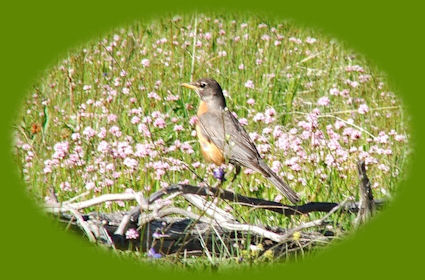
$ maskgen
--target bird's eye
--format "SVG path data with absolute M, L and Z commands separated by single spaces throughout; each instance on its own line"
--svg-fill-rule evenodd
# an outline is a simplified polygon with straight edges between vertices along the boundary
M 206 85 L 206 83 L 201 83 L 200 86 L 202 88 L 204 88 Z

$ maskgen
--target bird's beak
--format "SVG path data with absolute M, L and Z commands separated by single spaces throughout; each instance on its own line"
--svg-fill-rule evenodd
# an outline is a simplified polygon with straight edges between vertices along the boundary
M 196 86 L 190 83 L 185 83 L 181 84 L 181 86 L 191 89 L 197 91 L 198 89 Z

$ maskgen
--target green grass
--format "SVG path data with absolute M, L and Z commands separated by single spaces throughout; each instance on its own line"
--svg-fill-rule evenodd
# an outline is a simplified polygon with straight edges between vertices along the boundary
M 181 87 L 181 83 L 207 76 L 216 79 L 226 92 L 228 107 L 237 113 L 238 117 L 248 119 L 247 131 L 263 136 L 256 140 L 258 146 L 269 145 L 263 155 L 268 163 L 280 162 L 279 172 L 300 195 L 303 202 L 316 201 L 341 201 L 350 195 L 358 199 L 358 178 L 356 164 L 362 154 L 368 158 L 367 172 L 372 183 L 375 199 L 388 199 L 394 194 L 406 164 L 408 149 L 407 120 L 400 100 L 389 87 L 387 78 L 364 58 L 337 41 L 313 30 L 301 29 L 287 21 L 261 18 L 251 15 L 224 14 L 192 15 L 187 14 L 177 18 L 165 17 L 150 23 L 134 23 L 76 49 L 70 50 L 68 56 L 46 71 L 45 75 L 31 90 L 22 106 L 21 116 L 16 122 L 16 141 L 14 150 L 18 167 L 27 185 L 30 196 L 42 203 L 49 187 L 53 187 L 60 201 L 65 201 L 87 191 L 86 186 L 90 181 L 96 185 L 85 198 L 107 193 L 119 193 L 129 188 L 149 194 L 166 184 L 187 181 L 195 185 L 201 184 L 195 175 L 182 165 L 169 161 L 175 159 L 190 165 L 199 161 L 199 167 L 194 168 L 197 174 L 212 184 L 211 166 L 203 162 L 195 136 L 191 135 L 194 128 L 188 121 L 195 115 L 198 99 L 195 93 Z M 277 214 L 234 205 L 230 211 L 245 221 L 273 226 L 289 227 L 304 221 L 319 218 L 322 214 L 285 218 Z M 224 187 L 242 194 L 273 200 L 278 194 L 275 188 L 257 174 L 242 173 L 233 184 L 225 183 Z M 320 110 L 314 132 L 321 139 L 317 146 L 312 145 L 312 136 L 302 138 L 304 130 L 300 125 L 316 107 Z M 121 142 L 125 142 L 133 149 L 123 157 L 97 151 L 102 140 L 113 149 Z M 353 214 L 336 214 L 331 217 L 331 223 L 345 232 L 353 230 Z M 45 173 L 46 160 L 52 159 L 57 142 L 68 142 L 68 150 L 51 168 L 51 172 Z M 115 136 L 107 132 L 104 138 L 96 136 L 87 140 L 83 134 L 84 128 L 91 127 L 98 134 L 104 128 L 108 131 L 114 126 L 120 128 L 121 136 Z M 105 212 L 128 209 L 134 203 L 113 203 L 85 210 Z M 139 157 L 134 155 L 137 143 L 152 144 L 157 155 Z M 254 120 L 257 113 L 262 113 L 273 107 L 276 113 L 270 123 Z M 153 122 L 146 125 L 152 136 L 146 136 L 138 127 L 146 116 L 152 116 Z M 348 127 L 359 131 L 358 139 L 344 139 L 344 130 Z M 169 165 L 160 177 L 156 175 L 152 162 Z M 155 112 L 159 112 L 165 121 L 165 128 L 154 127 Z M 194 152 L 189 154 L 178 148 L 170 150 L 178 139 Z M 284 161 L 297 157 L 300 169 L 295 171 Z M 133 169 L 125 165 L 125 157 L 137 160 L 137 168 Z M 69 164 L 70 154 L 80 153 L 79 164 Z M 334 167 L 325 161 L 328 155 L 341 159 Z M 264 128 L 279 129 L 284 136 L 275 137 Z M 329 106 L 317 105 L 318 99 L 325 96 L 329 98 Z M 364 103 L 370 110 L 364 114 L 359 114 L 358 109 Z M 344 122 L 346 127 L 338 129 L 334 126 L 337 120 Z M 161 100 L 147 98 L 150 92 L 155 92 Z M 255 88 L 246 88 L 245 83 L 249 80 L 253 82 Z M 326 131 L 331 124 L 337 137 Z M 149 59 L 149 67 L 142 66 L 142 59 Z M 175 124 L 184 126 L 182 131 L 174 131 Z M 332 138 L 340 145 L 337 149 L 332 148 Z M 343 95 L 331 95 L 333 88 L 337 89 Z M 116 121 L 107 121 L 110 114 L 117 116 Z M 176 205 L 187 206 L 183 200 L 177 200 Z M 139 114 L 140 122 L 134 125 L 134 117 Z M 256 101 L 252 106 L 246 102 L 251 98 Z M 79 140 L 72 139 L 77 133 L 82 134 Z M 350 72 L 347 67 L 362 66 Z M 166 100 L 173 96 L 178 96 L 177 100 Z M 204 38 L 207 32 L 211 39 Z

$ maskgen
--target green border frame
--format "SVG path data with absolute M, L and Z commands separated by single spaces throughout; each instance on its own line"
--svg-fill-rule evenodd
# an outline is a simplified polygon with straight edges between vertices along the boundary
M 361 278 L 408 277 L 422 274 L 424 242 L 420 239 L 424 236 L 420 207 L 425 188 L 418 172 L 424 167 L 418 160 L 424 157 L 422 143 L 424 130 L 419 129 L 424 96 L 423 92 L 424 54 L 422 40 L 424 21 L 421 6 L 408 0 L 396 5 L 387 2 L 351 1 L 345 5 L 340 1 L 287 1 L 283 2 L 257 1 L 208 1 L 200 4 L 195 1 L 166 1 L 145 3 L 122 0 L 109 3 L 102 1 L 69 1 L 59 4 L 55 2 L 4 4 L 0 11 L 1 31 L 1 98 L 0 107 L 2 134 L 0 145 L 2 151 L 0 192 L 2 256 L 0 273 L 16 278 L 27 277 L 47 279 L 54 278 L 101 278 L 146 277 L 182 279 L 199 278 L 200 274 L 176 271 L 156 270 L 151 267 L 119 259 L 79 238 L 63 232 L 49 220 L 41 212 L 24 193 L 24 185 L 18 178 L 11 153 L 12 125 L 22 98 L 47 67 L 53 64 L 71 48 L 106 33 L 113 28 L 138 19 L 144 20 L 167 11 L 178 12 L 221 8 L 245 11 L 262 12 L 282 18 L 289 18 L 302 25 L 318 28 L 346 42 L 349 46 L 366 55 L 371 61 L 388 74 L 390 80 L 400 93 L 411 119 L 411 142 L 413 151 L 408 170 L 408 180 L 401 184 L 396 200 L 371 222 L 345 240 L 318 254 L 300 262 L 263 268 L 255 268 L 245 271 L 201 274 L 206 278 L 250 277 L 305 278 Z

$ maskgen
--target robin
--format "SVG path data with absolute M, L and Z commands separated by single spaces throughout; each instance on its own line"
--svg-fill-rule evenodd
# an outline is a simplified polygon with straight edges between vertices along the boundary
M 226 106 L 226 101 L 219 83 L 213 79 L 209 78 L 204 78 L 192 83 L 183 83 L 182 86 L 194 90 L 199 96 L 201 100 L 197 113 L 196 130 L 203 156 L 207 162 L 211 162 L 219 166 L 227 160 L 236 167 L 236 176 L 240 171 L 240 166 L 244 166 L 261 173 L 277 187 L 292 203 L 296 203 L 300 200 L 296 192 L 291 189 L 278 175 L 271 170 L 261 157 L 255 145 L 243 127 Z

